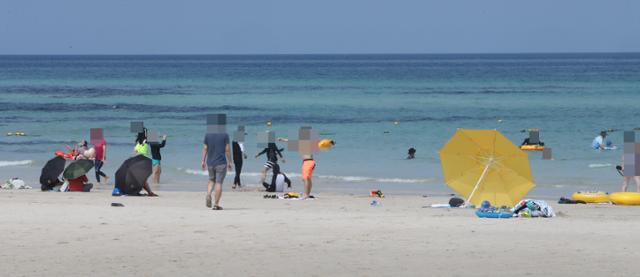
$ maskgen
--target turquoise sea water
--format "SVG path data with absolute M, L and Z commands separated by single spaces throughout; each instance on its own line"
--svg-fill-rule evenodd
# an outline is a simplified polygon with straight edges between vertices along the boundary
M 198 171 L 206 114 L 223 112 L 229 115 L 229 131 L 239 124 L 247 125 L 249 157 L 258 152 L 255 133 L 267 130 L 266 122 L 271 119 L 278 137 L 301 126 L 310 125 L 336 140 L 336 148 L 317 154 L 316 184 L 320 189 L 382 188 L 404 190 L 445 190 L 437 151 L 458 128 L 496 128 L 517 144 L 526 136 L 519 130 L 540 127 L 542 140 L 554 150 L 555 161 L 542 161 L 538 152 L 529 155 L 538 189 L 559 190 L 593 189 L 616 190 L 621 181 L 613 167 L 620 162 L 622 150 L 599 152 L 590 149 L 591 140 L 603 129 L 629 130 L 640 126 L 640 54 L 512 54 L 507 55 L 275 55 L 253 56 L 0 56 L 0 133 L 24 131 L 27 137 L 0 137 L 0 180 L 18 176 L 35 183 L 41 167 L 62 144 L 89 138 L 89 128 L 103 128 L 111 150 L 104 171 L 111 175 L 132 151 L 134 136 L 128 132 L 130 120 L 143 120 L 146 126 L 170 136 L 163 152 L 164 179 L 181 186 L 160 186 L 165 189 L 200 190 L 206 180 Z M 255 184 L 263 160 L 250 157 L 245 164 L 245 184 Z M 295 153 L 286 153 L 285 171 L 291 174 L 296 184 L 301 160 Z M 408 147 L 417 148 L 417 160 L 404 160 Z M 622 145 L 622 132 L 613 132 L 610 137 L 615 144 Z

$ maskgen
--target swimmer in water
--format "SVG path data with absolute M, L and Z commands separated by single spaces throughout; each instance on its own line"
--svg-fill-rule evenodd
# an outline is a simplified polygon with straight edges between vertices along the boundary
M 412 147 L 408 149 L 408 155 L 406 159 L 414 159 L 415 157 L 416 149 Z

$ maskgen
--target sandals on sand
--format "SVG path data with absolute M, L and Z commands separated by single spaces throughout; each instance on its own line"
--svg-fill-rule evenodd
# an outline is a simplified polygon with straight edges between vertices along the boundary
M 213 206 L 212 210 L 222 210 L 224 209 L 220 206 Z

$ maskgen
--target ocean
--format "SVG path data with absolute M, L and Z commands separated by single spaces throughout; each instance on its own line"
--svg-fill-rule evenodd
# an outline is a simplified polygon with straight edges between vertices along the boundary
M 539 128 L 542 140 L 553 149 L 554 161 L 542 160 L 539 152 L 529 154 L 537 192 L 563 193 L 587 189 L 614 191 L 620 189 L 621 179 L 614 167 L 621 162 L 622 150 L 600 152 L 590 149 L 591 141 L 602 129 L 615 129 L 609 136 L 615 145 L 622 146 L 622 131 L 640 127 L 640 53 L 611 54 L 335 55 L 219 55 L 113 56 L 0 56 L 0 181 L 19 176 L 36 187 L 40 169 L 56 150 L 82 139 L 89 139 L 89 128 L 103 128 L 109 147 L 105 173 L 112 175 L 123 160 L 131 155 L 135 137 L 129 130 L 130 121 L 144 121 L 146 127 L 168 135 L 167 145 L 163 150 L 163 190 L 204 190 L 206 178 L 199 169 L 206 114 L 227 113 L 229 133 L 238 125 L 246 125 L 248 158 L 244 164 L 244 184 L 257 187 L 258 174 L 265 158 L 252 158 L 259 150 L 256 139 L 257 133 L 271 130 L 284 137 L 301 126 L 311 126 L 336 142 L 335 148 L 316 154 L 315 188 L 329 191 L 362 191 L 378 188 L 403 192 L 449 191 L 443 181 L 438 151 L 458 128 L 497 129 L 518 145 L 526 136 L 522 129 Z M 283 167 L 299 188 L 300 157 L 295 152 L 286 152 Z M 409 147 L 417 148 L 416 160 L 405 160 Z M 18 131 L 26 132 L 27 136 L 17 137 L 3 134 Z M 224 183 L 233 182 L 231 172 Z

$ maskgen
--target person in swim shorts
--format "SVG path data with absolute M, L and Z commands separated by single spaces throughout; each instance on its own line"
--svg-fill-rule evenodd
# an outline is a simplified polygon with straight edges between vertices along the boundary
M 231 151 L 228 134 L 224 133 L 207 133 L 204 139 L 201 164 L 203 170 L 208 169 L 209 179 L 206 200 L 206 206 L 214 209 L 212 210 L 222 210 L 222 208 L 219 204 L 222 192 L 222 185 L 227 172 L 227 170 L 232 170 L 232 164 Z M 212 191 L 215 191 L 214 196 L 214 202 L 212 207 L 211 198 Z
M 166 140 L 167 136 L 165 134 L 162 138 L 162 142 L 160 143 L 155 142 L 150 144 L 149 143 L 152 157 L 153 174 L 153 179 L 155 184 L 159 184 L 160 182 L 161 168 L 161 158 L 160 149 L 166 146 Z
M 302 170 L 302 178 L 304 185 L 304 194 L 303 199 L 312 198 L 311 194 L 313 173 L 316 166 L 315 160 L 314 160 L 312 155 L 303 155 L 302 167 L 301 172 Z

